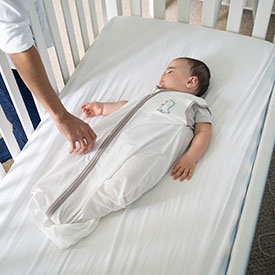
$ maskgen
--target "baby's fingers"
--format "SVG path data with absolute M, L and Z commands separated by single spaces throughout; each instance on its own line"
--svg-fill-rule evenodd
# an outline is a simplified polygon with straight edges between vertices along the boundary
M 88 109 L 82 109 L 82 111 L 87 118 L 88 113 L 89 114 L 90 113 Z
M 189 172 L 189 170 L 188 169 L 184 169 L 182 175 L 181 173 L 180 181 L 182 181 L 188 176 Z
M 183 174 L 182 175 L 180 179 L 180 181 L 184 181 L 184 179 L 190 180 L 193 174 L 193 169 L 185 169 Z
M 81 111 L 84 113 L 84 114 L 86 118 L 88 118 L 96 115 L 95 114 L 93 111 L 94 110 L 86 109 L 86 108 Z
M 192 169 L 190 169 L 187 179 L 190 180 L 192 177 L 194 170 Z
M 87 103 L 84 104 L 79 108 L 83 109 L 87 108 Z
M 89 111 L 85 113 L 86 118 L 88 118 L 93 116 L 95 115 L 91 112 Z
M 171 174 L 171 176 L 175 175 L 177 172 L 181 167 L 182 166 L 178 163 L 177 163 L 172 170 L 170 174 Z
M 180 164 L 176 164 L 172 170 L 170 174 L 173 178 L 175 180 L 179 178 L 180 178 L 180 181 L 184 181 L 185 179 L 190 180 L 192 177 L 194 171 L 193 167 L 191 167 L 181 166 Z
M 171 172 L 171 176 L 175 176 L 173 177 L 174 179 L 175 180 L 182 175 L 182 174 L 184 170 L 184 168 L 179 166 L 174 170 L 174 173 L 172 170 L 173 174 Z

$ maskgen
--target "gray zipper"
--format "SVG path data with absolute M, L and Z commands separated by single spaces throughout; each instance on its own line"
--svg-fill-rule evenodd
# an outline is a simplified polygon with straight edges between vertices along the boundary
M 127 123 L 133 116 L 148 100 L 162 91 L 157 88 L 155 88 L 151 93 L 143 98 L 125 115 L 111 132 L 105 139 L 99 147 L 97 151 L 94 156 L 88 164 L 82 171 L 79 175 L 65 191 L 53 202 L 46 212 L 46 215 L 50 218 L 55 212 L 64 202 L 80 185 L 93 168 L 110 143 L 111 143 L 114 138 Z M 160 90 L 156 92 L 156 90 Z

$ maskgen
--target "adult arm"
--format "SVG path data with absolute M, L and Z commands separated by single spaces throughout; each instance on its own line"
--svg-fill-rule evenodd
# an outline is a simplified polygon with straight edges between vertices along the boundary
M 22 52 L 9 54 L 21 77 L 29 89 L 53 118 L 56 125 L 59 130 L 70 143 L 69 153 L 73 152 L 76 147 L 76 142 L 79 142 L 80 147 L 77 151 L 78 154 L 85 153 L 94 145 L 96 138 L 95 134 L 88 124 L 67 112 L 60 100 L 54 91 L 49 81 L 39 55 L 35 47 L 33 46 L 27 50 Z
M 76 142 L 80 142 L 80 147 L 77 152 L 80 153 L 84 153 L 94 144 L 96 136 L 90 127 L 84 122 L 67 112 L 59 99 L 53 90 L 49 82 L 39 55 L 34 46 L 34 42 L 30 28 L 30 24 L 27 12 L 22 1 L 14 0 L 0 0 L 0 49 L 9 54 L 15 65 L 20 75 L 28 87 L 54 119 L 56 125 L 63 135 L 69 140 L 70 144 L 69 152 L 72 152 L 76 146 Z

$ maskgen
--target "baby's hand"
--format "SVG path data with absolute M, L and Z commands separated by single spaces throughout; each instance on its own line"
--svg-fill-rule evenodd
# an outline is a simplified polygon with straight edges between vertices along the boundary
M 85 115 L 86 119 L 87 118 L 94 116 L 102 115 L 103 113 L 103 107 L 104 107 L 103 103 L 99 102 L 90 102 L 83 104 L 81 107 L 82 111 Z
M 186 153 L 178 162 L 174 167 L 171 172 L 171 176 L 174 176 L 174 180 L 175 180 L 180 177 L 180 181 L 183 181 L 186 177 L 189 181 L 190 180 L 193 174 L 196 164 L 196 160 L 191 156 Z

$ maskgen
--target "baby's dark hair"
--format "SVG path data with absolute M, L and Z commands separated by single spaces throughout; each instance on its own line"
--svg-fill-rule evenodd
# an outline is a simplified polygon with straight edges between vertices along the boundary
M 197 91 L 198 92 L 197 96 L 199 97 L 203 96 L 206 92 L 208 88 L 209 84 L 209 81 L 211 76 L 210 71 L 206 64 L 199 60 L 198 60 L 191 58 L 185 57 L 181 57 L 176 59 L 183 59 L 187 60 L 189 65 L 190 65 L 190 72 L 191 76 L 197 76 L 198 80 L 198 84 Z

